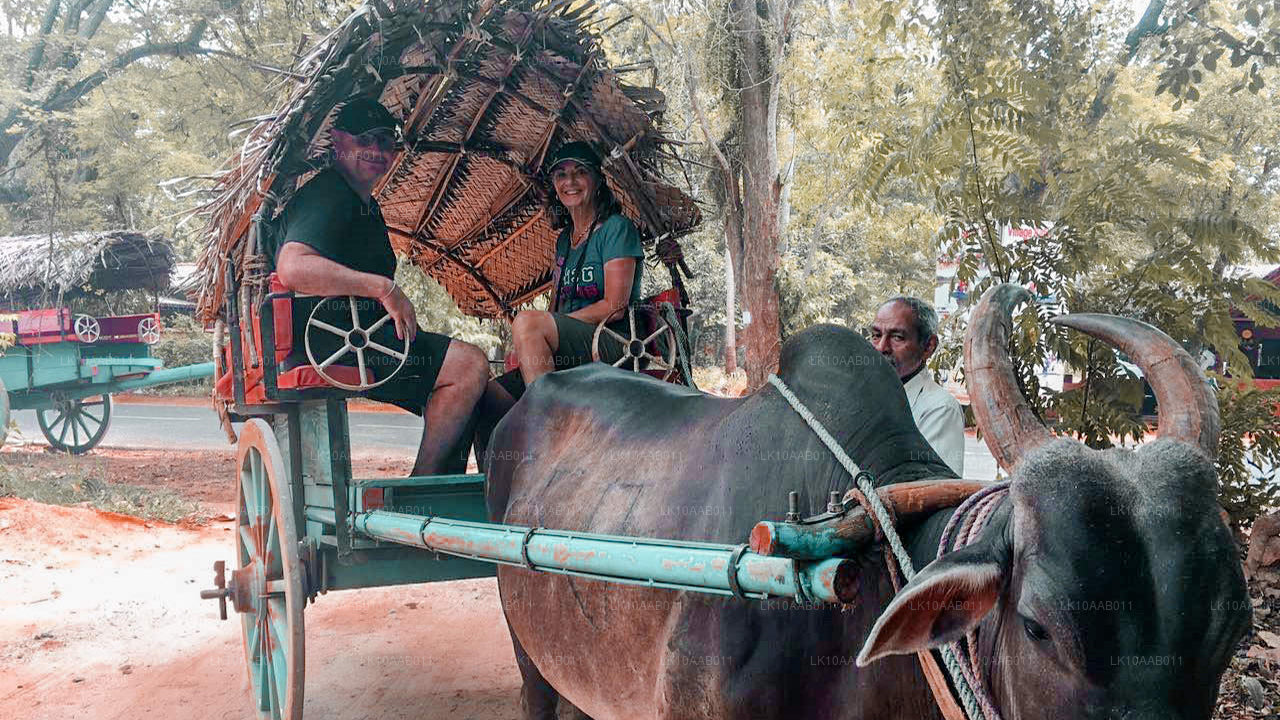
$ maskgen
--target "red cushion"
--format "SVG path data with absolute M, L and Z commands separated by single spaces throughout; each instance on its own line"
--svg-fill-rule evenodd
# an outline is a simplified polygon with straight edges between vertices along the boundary
M 277 386 L 282 389 L 329 388 L 334 387 L 324 380 L 314 368 L 309 365 L 306 365 L 281 373 L 278 378 Z M 360 381 L 359 369 L 355 367 L 332 365 L 325 369 L 326 373 L 338 381 L 350 385 L 357 385 Z M 367 382 L 373 382 L 374 378 L 370 370 L 366 369 Z

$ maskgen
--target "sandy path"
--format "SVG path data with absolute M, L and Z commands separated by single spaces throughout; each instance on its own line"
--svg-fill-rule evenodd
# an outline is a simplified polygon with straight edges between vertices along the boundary
M 231 557 L 230 521 L 193 528 L 141 521 L 82 508 L 66 508 L 0 497 L 0 716 L 36 720 L 163 718 L 167 720 L 251 718 L 238 624 L 218 621 L 215 603 L 198 599 L 198 590 L 211 585 L 213 560 Z M 518 677 L 492 579 L 330 593 L 307 610 L 307 719 L 516 718 Z

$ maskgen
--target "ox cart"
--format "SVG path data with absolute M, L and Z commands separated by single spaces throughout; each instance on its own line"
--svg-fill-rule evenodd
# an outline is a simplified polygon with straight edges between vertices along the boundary
M 213 364 L 207 363 L 165 369 L 161 360 L 152 356 L 151 346 L 160 339 L 161 325 L 158 313 L 98 317 L 75 313 L 64 307 L 17 312 L 10 320 L 0 322 L 0 333 L 11 335 L 14 344 L 0 355 L 0 446 L 4 439 L 10 410 L 36 409 L 40 430 L 53 449 L 74 454 L 84 453 L 99 445 L 111 424 L 112 393 L 212 376 Z
M 301 718 L 304 707 L 305 607 L 329 591 L 494 576 L 498 564 L 648 587 L 751 599 L 788 597 L 817 602 L 848 601 L 854 568 L 835 553 L 871 539 L 874 527 L 858 504 L 833 494 L 823 515 L 806 523 L 793 506 L 783 522 L 762 525 L 753 546 L 605 535 L 488 522 L 484 474 L 374 478 L 353 476 L 346 401 L 396 377 L 409 347 L 370 343 L 368 334 L 387 320 L 363 320 L 356 307 L 368 298 L 340 297 L 302 303 L 270 270 L 278 216 L 325 156 L 335 104 L 355 95 L 375 95 L 405 126 L 390 174 L 374 189 L 394 248 L 442 285 L 466 315 L 507 320 L 550 288 L 557 230 L 551 223 L 542 163 L 566 142 L 588 140 L 603 148 L 605 180 L 647 247 L 649 259 L 669 270 L 673 286 L 626 310 L 626 333 L 601 325 L 594 338 L 613 331 L 626 351 L 617 366 L 692 385 L 688 364 L 688 300 L 680 280 L 687 271 L 676 240 L 699 225 L 699 210 L 687 195 L 661 179 L 674 147 L 653 126 L 663 107 L 657 89 L 627 87 L 603 63 L 587 4 L 426 2 L 408 0 L 361 7 L 294 69 L 300 80 L 274 112 L 248 130 L 244 150 L 220 176 L 204 211 L 209 221 L 198 313 L 215 327 L 215 398 L 229 432 L 242 421 L 236 453 L 237 508 L 233 559 L 215 564 L 215 587 L 200 593 L 238 614 L 253 706 L 259 718 Z M 978 485 L 955 482 L 897 486 L 885 502 L 927 508 L 921 494 L 955 504 Z M 305 313 L 307 306 L 351 306 L 351 321 L 342 327 Z M 312 342 L 337 334 L 341 353 L 321 352 Z

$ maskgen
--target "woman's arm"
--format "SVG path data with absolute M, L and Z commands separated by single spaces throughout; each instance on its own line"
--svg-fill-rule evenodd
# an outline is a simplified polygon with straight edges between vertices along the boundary
M 619 317 L 628 304 L 631 296 L 637 259 L 633 257 L 611 259 L 604 264 L 604 295 L 603 299 L 572 312 L 568 316 L 587 323 L 594 324 Z
M 358 271 L 327 258 L 303 242 L 288 242 L 279 251 L 275 271 L 285 286 L 296 292 L 323 296 L 352 295 L 378 299 L 384 306 L 396 325 L 397 337 L 404 338 L 405 332 L 412 341 L 417 329 L 416 316 L 413 306 L 400 288 L 390 279 L 380 275 Z

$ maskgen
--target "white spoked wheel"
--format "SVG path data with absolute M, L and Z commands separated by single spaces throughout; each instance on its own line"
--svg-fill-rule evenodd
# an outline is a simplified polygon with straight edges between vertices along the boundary
M 331 385 L 348 390 L 361 391 L 377 387 L 392 379 L 404 366 L 408 357 L 409 339 L 406 334 L 401 350 L 387 347 L 373 340 L 371 335 L 392 319 L 390 315 L 385 315 L 367 328 L 362 328 L 358 311 L 358 299 L 354 296 L 347 296 L 347 301 L 350 308 L 351 328 L 342 328 L 319 319 L 316 315 L 320 308 L 338 298 L 326 298 L 315 306 L 308 318 L 304 338 L 304 345 L 309 362 L 318 374 Z M 342 347 L 322 360 L 317 360 L 313 348 L 313 328 L 338 336 L 343 342 Z M 326 370 L 333 364 L 350 355 L 355 355 L 360 379 L 356 384 L 346 383 L 336 379 Z M 369 363 L 365 353 L 371 353 L 398 361 L 393 370 L 380 380 L 367 380 Z
M 636 307 L 629 307 L 627 313 L 629 328 L 629 337 L 625 337 L 608 327 L 603 321 L 598 325 L 593 336 L 592 347 L 592 356 L 595 361 L 601 361 L 600 344 L 602 335 L 609 335 L 623 346 L 623 355 L 616 361 L 612 363 L 612 367 L 623 367 L 629 362 L 633 371 L 641 371 L 643 361 L 648 360 L 647 369 L 663 372 L 661 379 L 667 381 L 676 371 L 675 362 L 676 342 L 675 333 L 665 319 L 657 317 L 657 328 L 645 338 L 637 330 Z M 664 337 L 667 350 L 661 357 L 648 352 L 649 344 Z
M 157 319 L 153 317 L 145 317 L 139 323 L 137 333 L 140 340 L 144 343 L 149 345 L 154 344 L 160 340 L 160 325 Z
M 77 340 L 86 343 L 94 343 L 100 338 L 100 325 L 97 319 L 91 316 L 82 314 L 75 315 L 73 328 Z
M 238 448 L 238 493 L 235 567 L 227 593 L 240 617 L 252 699 L 258 720 L 302 720 L 304 693 L 304 611 L 307 598 L 303 585 L 304 570 L 299 553 L 294 501 L 279 446 L 269 425 L 258 417 L 244 424 Z

